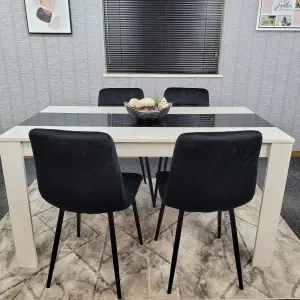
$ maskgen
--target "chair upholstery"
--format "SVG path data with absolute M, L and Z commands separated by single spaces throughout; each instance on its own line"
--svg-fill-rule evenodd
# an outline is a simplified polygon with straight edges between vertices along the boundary
M 168 289 L 169 295 L 172 290 L 179 248 L 184 215 L 185 212 L 218 212 L 218 238 L 221 238 L 221 229 L 222 211 L 228 209 L 229 213 L 239 289 L 244 290 L 238 240 L 234 209 L 248 202 L 253 198 L 255 191 L 258 162 L 262 141 L 262 133 L 255 131 L 237 131 L 239 132 L 189 133 L 180 135 L 176 142 L 170 172 L 157 172 L 157 182 L 162 200 L 155 236 L 157 242 L 164 214 L 165 206 L 179 209 L 173 252 L 172 256 Z
M 98 106 L 123 106 L 123 103 L 128 101 L 132 98 L 142 99 L 144 96 L 142 89 L 136 88 L 107 88 L 100 90 L 98 100 Z
M 31 142 L 36 166 L 38 185 L 41 195 L 46 201 L 57 207 L 71 212 L 86 213 L 105 213 L 123 210 L 129 207 L 132 203 L 142 180 L 142 176 L 138 174 L 121 173 L 117 155 L 114 143 L 111 137 L 105 133 L 93 132 L 82 132 L 40 129 L 32 129 L 29 134 Z
M 140 184 L 142 180 L 142 175 L 135 173 L 122 173 L 122 177 L 124 185 L 128 198 L 130 201 L 131 202 L 135 197 L 138 191 Z
M 174 106 L 209 106 L 209 94 L 207 90 L 203 88 L 183 88 L 171 87 L 173 88 L 169 88 L 165 91 L 164 96 L 167 100 L 167 101 L 172 102 Z
M 86 213 L 90 214 L 107 213 L 108 219 L 116 287 L 118 299 L 122 299 L 116 237 L 113 213 L 127 208 L 132 205 L 138 236 L 141 246 L 143 241 L 135 197 L 143 177 L 139 174 L 127 173 L 121 173 L 114 142 L 108 134 L 97 132 L 84 132 L 38 129 L 32 129 L 29 134 L 35 161 L 38 185 L 41 196 L 49 203 L 59 208 L 59 212 L 53 245 L 46 287 L 50 288 L 57 255 L 65 211 L 76 212 L 77 216 L 77 237 L 80 237 L 81 214 Z
M 262 136 L 260 132 L 254 131 L 240 131 L 238 132 L 204 133 L 190 133 L 182 134 L 177 140 L 174 151 L 170 172 L 161 172 L 157 174 L 157 180 L 162 200 L 165 205 L 185 211 L 205 212 L 222 211 L 228 210 L 242 205 L 250 201 L 253 197 L 255 192 L 258 162 L 262 141 Z

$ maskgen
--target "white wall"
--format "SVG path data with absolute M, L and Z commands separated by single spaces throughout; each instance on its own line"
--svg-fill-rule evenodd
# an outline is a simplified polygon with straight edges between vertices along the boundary
M 300 32 L 259 32 L 255 31 L 258 4 L 258 0 L 227 0 L 225 15 L 223 42 L 220 65 L 220 70 L 224 77 L 218 78 L 102 78 L 105 70 L 102 7 L 101 0 L 71 0 L 73 36 L 45 35 L 29 35 L 27 29 L 24 0 L 0 0 L 0 131 L 5 131 L 49 105 L 96 105 L 98 89 L 105 87 L 142 87 L 146 95 L 151 96 L 162 95 L 165 89 L 170 86 L 206 87 L 210 93 L 211 105 L 230 106 L 245 105 L 299 140 L 295 148 L 300 149 L 300 103 L 299 99 L 300 67 Z

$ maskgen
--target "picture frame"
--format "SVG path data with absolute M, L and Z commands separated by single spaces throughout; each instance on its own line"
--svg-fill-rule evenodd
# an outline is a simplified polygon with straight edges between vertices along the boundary
M 257 19 L 256 30 L 267 31 L 300 31 L 300 0 L 259 0 L 258 12 Z
M 72 34 L 72 26 L 71 17 L 70 0 L 24 0 L 27 24 L 28 29 L 28 33 L 33 34 Z

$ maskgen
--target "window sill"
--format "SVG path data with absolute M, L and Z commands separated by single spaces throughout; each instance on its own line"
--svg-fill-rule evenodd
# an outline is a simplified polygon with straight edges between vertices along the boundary
M 166 74 L 152 73 L 146 74 L 148 73 L 105 73 L 104 72 L 103 77 L 129 77 L 148 78 L 223 78 L 223 74 Z

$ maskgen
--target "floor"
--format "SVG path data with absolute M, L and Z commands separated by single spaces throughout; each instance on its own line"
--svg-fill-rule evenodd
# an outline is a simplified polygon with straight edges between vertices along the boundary
M 300 169 L 300 158 L 292 158 L 289 171 L 286 188 L 282 209 L 281 214 L 284 219 L 290 227 L 298 237 L 300 240 Z M 0 220 L 7 213 L 8 209 L 3 177 L 2 169 L 0 163 Z M 120 161 L 121 166 L 124 171 L 133 172 L 140 172 L 140 167 L 138 159 L 124 159 Z M 28 185 L 30 185 L 36 177 L 35 168 L 34 164 L 33 159 L 26 159 L 25 161 L 28 181 Z M 266 159 L 260 159 L 258 177 L 257 184 L 262 190 L 267 161 Z M 157 159 L 150 159 L 152 175 L 154 175 L 157 167 Z
M 122 291 L 124 300 L 131 299 L 200 299 L 209 298 L 252 299 L 300 297 L 300 242 L 282 218 L 279 227 L 275 257 L 271 268 L 253 268 L 251 264 L 256 228 L 261 197 L 261 192 L 258 187 L 254 199 L 247 205 L 236 210 L 237 222 L 245 288 L 242 292 L 238 288 L 228 214 L 224 215 L 222 225 L 222 236 L 219 240 L 216 235 L 217 219 L 215 213 L 209 214 L 194 213 L 185 215 L 176 275 L 172 294 L 168 295 L 166 291 L 169 274 L 175 228 L 178 212 L 173 209 L 166 209 L 159 240 L 155 242 L 153 237 L 158 215 L 159 204 L 156 209 L 152 207 L 147 185 L 142 184 L 137 197 L 137 202 L 141 223 L 144 242 L 143 246 L 139 246 L 131 208 L 124 212 L 115 214 Z M 67 213 L 64 222 L 59 253 L 51 288 L 45 290 L 45 286 L 58 211 L 42 199 L 38 191 L 35 180 L 29 190 L 34 229 L 39 261 L 39 269 L 31 270 L 18 268 L 14 249 L 13 237 L 8 213 L 0 222 L 0 300 L 67 299 L 104 300 L 117 299 L 115 291 L 114 277 L 106 215 L 83 215 L 81 237 L 76 238 L 76 221 L 75 214 Z
M 287 181 L 281 213 L 281 215 L 288 225 L 294 232 L 300 240 L 300 157 L 297 158 L 292 158 L 291 161 Z M 267 159 L 260 159 L 259 169 L 257 183 L 262 190 L 264 181 L 266 167 L 267 163 Z

